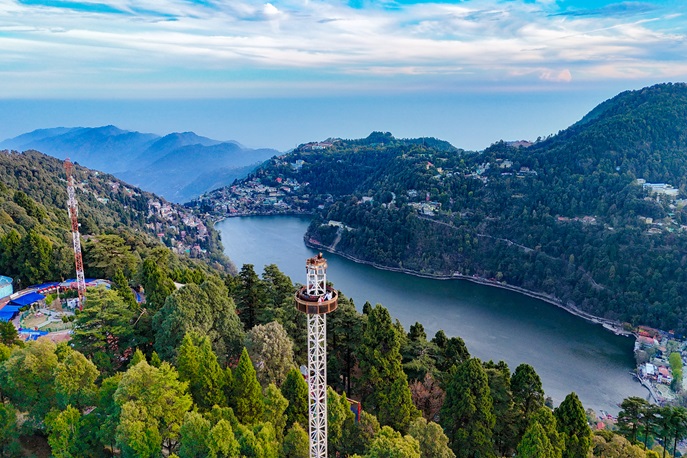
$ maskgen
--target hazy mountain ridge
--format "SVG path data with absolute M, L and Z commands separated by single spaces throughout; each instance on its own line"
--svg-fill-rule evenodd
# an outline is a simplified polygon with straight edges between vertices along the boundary
M 248 166 L 255 166 L 279 152 L 271 149 L 248 149 L 234 141 L 221 141 L 199 136 L 192 132 L 174 133 L 161 137 L 155 134 L 126 131 L 110 125 L 94 128 L 77 127 L 73 128 L 62 127 L 37 130 L 0 142 L 0 148 L 23 151 L 33 149 L 63 159 L 69 156 L 73 161 L 88 167 L 111 173 L 135 186 L 139 186 L 175 202 L 184 202 L 203 192 L 211 190 L 212 186 L 229 184 L 235 179 L 244 176 Z M 205 189 L 197 180 L 203 176 L 209 184 Z

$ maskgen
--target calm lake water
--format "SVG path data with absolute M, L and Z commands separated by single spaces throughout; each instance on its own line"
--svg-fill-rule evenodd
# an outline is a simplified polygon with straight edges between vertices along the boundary
M 407 328 L 416 321 L 423 324 L 429 338 L 442 328 L 448 336 L 459 336 L 464 339 L 471 354 L 484 360 L 505 360 L 513 372 L 520 363 L 531 364 L 540 376 L 547 396 L 551 396 L 557 406 L 571 390 L 577 393 L 585 407 L 617 413 L 617 405 L 627 396 L 647 397 L 647 392 L 629 373 L 634 368 L 633 339 L 612 334 L 601 327 L 574 316 L 555 306 L 514 292 L 458 280 L 433 280 L 380 270 L 353 262 L 336 255 L 325 253 L 328 263 L 327 279 L 347 296 L 353 298 L 359 311 L 366 301 L 383 304 Z M 305 260 L 317 252 L 304 246 L 303 238 L 309 219 L 287 216 L 230 218 L 215 225 L 221 234 L 226 253 L 239 268 L 246 263 L 253 264 L 259 275 L 266 264 L 275 264 L 295 282 L 305 283 Z

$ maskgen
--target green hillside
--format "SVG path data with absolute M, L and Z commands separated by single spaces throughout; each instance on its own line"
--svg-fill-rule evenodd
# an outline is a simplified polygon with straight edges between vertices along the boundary
M 245 183 L 259 182 L 277 189 L 284 183 L 299 183 L 282 200 L 293 208 L 317 210 L 317 216 L 306 236 L 311 242 L 365 261 L 425 274 L 474 276 L 532 290 L 605 318 L 687 332 L 687 306 L 682 299 L 687 293 L 687 243 L 685 202 L 687 179 L 687 85 L 663 84 L 624 93 L 599 105 L 576 124 L 554 136 L 531 144 L 499 142 L 481 152 L 466 152 L 434 139 L 397 140 L 390 134 L 375 133 L 366 139 L 302 145 L 291 153 L 269 161 Z M 223 190 L 205 200 L 204 208 L 230 207 L 233 201 Z M 264 213 L 266 206 L 253 208 Z
M 127 185 L 110 175 L 87 169 L 77 165 L 74 169 L 86 275 L 111 277 L 118 266 L 128 274 L 133 273 L 136 264 L 152 249 L 165 244 L 178 252 L 182 259 L 192 256 L 209 261 L 219 268 L 230 267 L 229 261 L 223 256 L 216 232 L 211 228 L 205 228 L 205 237 L 190 212 L 182 207 L 169 204 L 157 196 Z M 0 151 L 0 272 L 15 279 L 15 289 L 44 281 L 74 278 L 74 261 L 70 227 L 66 205 L 66 178 L 62 161 L 34 151 L 22 153 Z

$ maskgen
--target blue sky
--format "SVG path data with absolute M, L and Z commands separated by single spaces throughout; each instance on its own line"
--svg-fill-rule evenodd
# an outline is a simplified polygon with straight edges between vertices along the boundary
M 251 0 L 0 0 L 0 138 L 5 138 L 36 128 L 70 125 L 114 124 L 126 129 L 166 133 L 173 130 L 191 130 L 216 138 L 237 140 L 252 146 L 270 146 L 285 150 L 298 143 L 331 136 L 352 137 L 387 129 L 400 137 L 423 135 L 442 137 L 461 147 L 480 149 L 499 139 L 534 138 L 564 129 L 602 101 L 622 91 L 661 82 L 687 80 L 687 8 L 683 0 L 621 2 L 605 0 L 273 0 L 268 2 Z

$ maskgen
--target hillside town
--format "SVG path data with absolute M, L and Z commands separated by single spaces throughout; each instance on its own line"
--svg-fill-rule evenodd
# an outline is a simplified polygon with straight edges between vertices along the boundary
M 685 385 L 683 367 L 687 362 L 687 342 L 679 338 L 672 332 L 663 331 L 645 326 L 639 326 L 636 330 L 634 351 L 637 364 L 636 375 L 639 381 L 649 390 L 652 400 L 660 405 L 677 402 L 680 393 Z
M 124 208 L 143 213 L 145 220 L 145 226 L 152 235 L 156 237 L 176 253 L 198 258 L 207 255 L 207 248 L 209 233 L 208 229 L 203 220 L 190 209 L 167 201 L 153 194 L 143 192 L 135 188 L 130 187 L 120 181 L 112 179 L 105 181 L 106 188 L 94 184 L 96 180 L 100 181 L 101 174 L 97 171 L 91 171 L 89 176 L 75 183 L 75 188 L 88 197 L 92 197 L 101 204 L 107 206 L 123 204 Z
M 311 196 L 306 192 L 309 182 L 299 183 L 296 179 L 277 177 L 274 181 L 277 186 L 265 185 L 260 178 L 253 178 L 231 186 L 219 189 L 207 195 L 201 196 L 199 200 L 201 211 L 209 214 L 215 219 L 222 219 L 228 217 L 252 215 L 297 214 L 308 214 L 312 211 Z

